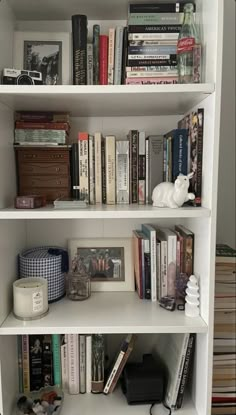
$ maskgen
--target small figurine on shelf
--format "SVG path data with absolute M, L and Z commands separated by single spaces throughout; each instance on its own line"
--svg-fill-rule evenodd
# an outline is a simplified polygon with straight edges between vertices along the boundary
M 199 287 L 198 280 L 195 275 L 191 275 L 187 284 L 186 294 L 185 301 L 186 301 L 185 308 L 185 315 L 189 317 L 195 317 L 199 316 L 200 312 L 199 307 L 200 302 L 199 299 L 200 296 L 199 291 Z
M 194 172 L 192 172 L 186 176 L 180 174 L 175 181 L 175 183 L 167 182 L 163 182 L 157 185 L 154 189 L 152 195 L 153 206 L 158 207 L 180 208 L 185 202 L 190 200 L 194 200 L 196 196 L 192 193 L 188 193 L 189 184 L 189 180 L 193 177 Z

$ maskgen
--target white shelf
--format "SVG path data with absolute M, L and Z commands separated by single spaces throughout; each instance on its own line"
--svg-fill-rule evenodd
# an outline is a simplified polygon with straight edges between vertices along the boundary
M 95 394 L 71 395 L 65 394 L 65 398 L 61 415 L 77 415 L 79 407 L 79 414 L 92 415 L 102 415 L 106 414 L 113 415 L 144 415 L 149 413 L 150 405 L 138 405 L 132 406 L 128 405 L 125 397 L 119 387 L 113 393 L 106 396 L 102 394 L 97 395 Z M 187 397 L 183 403 L 183 407 L 175 413 L 179 415 L 197 415 L 197 412 L 191 400 Z M 153 415 L 165 415 L 169 412 L 161 405 L 156 405 L 153 409 Z
M 176 209 L 164 208 L 156 208 L 149 205 L 137 205 L 126 205 L 125 206 L 117 205 L 104 206 L 102 205 L 92 205 L 84 209 L 56 209 L 51 206 L 49 206 L 37 209 L 16 209 L 14 208 L 0 209 L 0 219 L 133 219 L 138 218 L 142 219 L 169 218 L 197 218 L 210 217 L 210 210 L 206 208 L 200 207 L 196 208 L 192 207 L 185 207 Z
M 79 333 L 81 334 L 96 333 L 186 333 L 192 332 L 199 333 L 207 333 L 207 326 L 201 317 L 195 318 L 190 318 L 185 316 L 184 312 L 179 311 L 171 312 L 163 309 L 155 302 L 140 300 L 136 292 L 104 292 L 102 293 L 92 293 L 91 297 L 87 300 L 82 302 L 74 302 L 66 298 L 56 303 L 51 304 L 48 315 L 41 319 L 30 321 L 23 321 L 16 319 L 12 313 L 7 318 L 0 328 L 0 334 L 32 334 Z
M 149 85 L 81 86 L 66 85 L 62 86 L 36 86 L 0 85 L 0 102 L 15 110 L 59 111 L 70 112 L 70 116 L 79 116 L 83 117 L 98 116 L 136 116 L 167 115 L 174 115 L 183 114 L 197 104 L 198 104 L 214 91 L 214 84 L 177 84 L 175 85 Z

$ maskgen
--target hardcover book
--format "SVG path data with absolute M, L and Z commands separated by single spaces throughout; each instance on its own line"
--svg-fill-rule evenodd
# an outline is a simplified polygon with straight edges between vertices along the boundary
M 86 357 L 85 355 L 86 361 L 85 363 L 86 367 L 86 393 L 91 393 L 92 387 L 92 336 L 90 335 L 86 335 L 85 342 L 86 340 Z
M 109 204 L 115 204 L 116 202 L 116 150 L 115 137 L 113 136 L 106 136 L 105 141 L 105 149 L 106 171 L 106 203 Z
M 62 387 L 64 391 L 68 391 L 68 348 L 67 341 L 68 336 L 66 335 L 62 335 L 61 342 L 61 363 L 62 381 Z
M 171 140 L 172 144 L 172 172 L 170 180 L 174 182 L 179 174 L 187 175 L 188 171 L 188 134 L 186 129 L 175 129 L 164 135 L 169 140 Z
M 186 3 L 186 0 L 185 2 L 163 3 L 159 2 L 151 3 L 139 3 L 129 4 L 129 10 L 128 8 L 129 15 L 133 13 L 139 13 L 143 14 L 154 13 L 179 13 L 184 11 L 184 7 Z M 194 12 L 195 10 L 195 3 L 194 5 Z
M 79 394 L 80 387 L 79 376 L 79 339 L 78 334 L 68 334 L 68 383 L 69 393 L 72 394 Z
M 139 26 L 148 25 L 181 25 L 183 21 L 184 14 L 183 12 L 179 13 L 153 13 L 149 12 L 151 13 L 133 13 L 128 16 L 128 23 L 129 27 L 133 25 L 141 25 Z
M 44 335 L 43 340 L 43 385 L 44 387 L 51 386 L 54 384 L 53 373 L 53 361 L 52 340 L 52 336 L 50 335 Z
M 68 113 L 57 112 L 41 111 L 19 111 L 15 112 L 15 121 L 29 122 L 36 123 L 59 123 L 69 123 L 70 119 L 70 117 Z
M 80 199 L 89 202 L 89 150 L 89 146 L 88 139 L 89 137 L 87 132 L 79 132 L 78 134 L 79 156 L 79 172 L 80 176 L 79 180 L 80 184 Z
M 163 179 L 163 136 L 149 136 L 147 140 L 148 142 L 149 149 L 148 154 L 149 154 L 148 159 L 148 170 L 149 168 L 148 177 L 148 182 L 145 184 L 148 185 L 148 191 L 149 203 L 153 204 L 152 203 L 152 193 L 155 186 L 161 183 Z
M 72 145 L 71 154 L 71 173 L 72 191 L 72 195 L 73 199 L 78 200 L 79 200 L 80 196 L 79 183 L 80 174 L 79 176 L 79 147 L 77 143 L 73 143 Z
M 108 51 L 108 83 L 109 85 L 113 85 L 114 83 L 114 72 L 115 54 L 115 29 L 110 27 L 109 32 Z
M 145 132 L 141 131 L 142 132 L 139 132 L 138 155 L 138 203 L 141 204 L 145 204 L 145 193 L 146 179 L 145 174 L 146 166 L 145 147 L 146 141 Z
M 150 258 L 150 265 L 151 285 L 151 300 L 153 301 L 157 301 L 157 290 L 156 271 L 157 273 L 156 264 L 156 230 L 152 225 L 146 224 L 142 224 L 142 230 L 143 234 L 149 238 Z
M 87 46 L 87 85 L 93 85 L 93 45 L 92 43 L 88 43 Z
M 136 289 L 140 299 L 144 298 L 143 297 L 143 292 L 142 273 L 143 269 L 142 258 L 142 237 L 138 231 L 133 231 L 133 248 L 134 268 L 134 273 Z
M 78 14 L 72 16 L 72 32 L 73 54 L 73 85 L 87 85 L 87 16 Z
M 93 84 L 95 85 L 99 85 L 99 45 L 100 29 L 100 25 L 96 24 L 94 25 L 93 26 Z
M 89 136 L 89 203 L 91 204 L 95 204 L 95 140 L 94 136 L 90 135 Z
M 80 373 L 79 377 L 80 381 L 80 393 L 86 393 L 86 336 L 84 335 L 79 335 L 79 367 Z
M 29 349 L 30 371 L 30 389 L 31 391 L 38 390 L 43 387 L 43 336 L 41 335 L 30 335 L 29 338 Z
M 30 390 L 30 362 L 29 355 L 30 357 L 29 348 L 29 336 L 27 335 L 22 335 L 22 348 L 23 368 L 23 387 L 24 393 L 28 393 Z
M 180 409 L 182 407 L 183 399 L 185 394 L 186 388 L 187 383 L 189 378 L 194 352 L 195 341 L 196 337 L 195 333 L 190 333 L 185 359 L 182 373 L 181 380 L 178 392 L 176 403 L 176 409 Z
M 95 186 L 95 199 L 96 203 L 102 203 L 102 163 L 101 158 L 102 156 L 101 151 L 102 137 L 100 132 L 96 132 L 94 137 L 95 137 Z
M 123 30 L 124 30 L 123 26 L 118 26 L 116 27 L 115 44 L 115 60 L 114 79 L 114 83 L 115 85 L 119 85 L 121 84 L 122 70 L 122 61 L 123 41 Z
M 126 72 L 127 59 L 128 51 L 128 28 L 126 27 L 124 27 L 123 34 L 123 38 L 122 55 L 122 65 L 121 84 L 125 84 Z
M 137 203 L 138 201 L 138 140 L 139 132 L 136 130 L 130 130 L 128 136 L 129 141 L 130 145 L 130 176 L 129 174 L 130 180 L 130 203 Z
M 100 35 L 99 40 L 99 84 L 102 85 L 107 85 L 108 83 L 108 36 L 104 35 Z
M 61 387 L 61 349 L 60 351 L 61 343 L 61 339 L 59 334 L 52 334 L 52 340 L 53 360 L 53 373 L 54 385 Z
M 116 141 L 116 198 L 117 204 L 128 204 L 130 195 L 129 190 L 129 140 L 123 140 L 121 141 Z

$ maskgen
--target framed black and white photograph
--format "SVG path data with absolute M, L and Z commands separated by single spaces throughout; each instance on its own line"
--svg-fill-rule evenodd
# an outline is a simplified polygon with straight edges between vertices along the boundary
M 84 272 L 90 276 L 92 285 L 92 291 L 134 291 L 134 280 L 132 264 L 131 243 L 131 238 L 107 238 L 99 239 L 95 238 L 93 239 L 73 239 L 69 240 L 69 244 L 70 270 L 73 272 Z
M 37 71 L 42 73 L 42 80 L 44 85 L 62 85 L 62 41 L 39 41 L 25 40 L 24 43 L 24 69 L 32 71 Z
M 68 85 L 72 84 L 71 48 L 71 37 L 70 33 L 58 32 L 15 32 L 14 39 L 13 63 L 15 69 L 38 71 L 42 73 L 43 83 L 45 85 Z

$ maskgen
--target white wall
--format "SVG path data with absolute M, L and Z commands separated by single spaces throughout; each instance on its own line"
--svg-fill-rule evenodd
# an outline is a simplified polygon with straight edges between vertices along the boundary
M 236 198 L 235 189 L 236 185 L 235 156 L 236 149 L 235 146 L 235 4 L 235 0 L 224 0 L 224 32 L 223 55 L 223 68 L 222 91 L 222 105 L 221 120 L 220 145 L 218 195 L 218 212 L 217 235 L 217 242 L 222 243 L 226 243 L 233 247 L 236 247 L 236 242 L 235 229 L 236 225 L 235 221 L 236 211 L 235 196 Z

